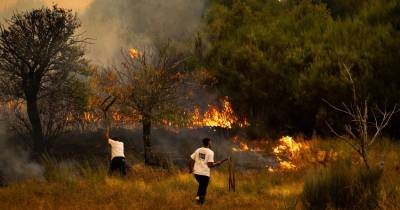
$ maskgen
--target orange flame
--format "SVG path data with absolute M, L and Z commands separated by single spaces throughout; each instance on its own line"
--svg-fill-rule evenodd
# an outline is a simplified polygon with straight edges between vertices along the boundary
M 292 137 L 288 136 L 283 136 L 279 141 L 279 145 L 274 148 L 273 152 L 277 155 L 285 153 L 285 152 L 289 154 L 291 156 L 289 157 L 294 157 L 300 150 L 302 145 L 294 141 Z
M 261 147 L 266 146 L 264 145 L 268 142 L 265 140 L 253 141 L 252 143 L 248 143 L 244 141 L 240 140 L 238 136 L 236 136 L 232 138 L 232 143 L 236 144 L 234 145 L 236 146 L 232 147 L 232 151 L 237 152 L 248 152 L 246 151 L 253 152 L 261 152 L 266 150 L 261 148 Z
M 195 107 L 191 122 L 194 127 L 218 127 L 231 129 L 236 123 L 239 127 L 243 127 L 250 126 L 246 119 L 242 121 L 239 120 L 237 116 L 236 116 L 230 103 L 228 97 L 224 97 L 221 103 L 223 108 L 220 111 L 215 105 L 208 105 L 209 109 L 202 115 L 201 115 L 199 107 Z
M 273 148 L 273 152 L 277 159 L 279 163 L 279 169 L 284 171 L 285 170 L 293 170 L 297 169 L 297 167 L 294 163 L 299 157 L 302 149 L 306 148 L 306 146 L 293 140 L 293 138 L 289 136 L 285 136 L 278 140 L 278 145 Z M 267 169 L 272 172 L 275 170 L 271 169 Z
M 137 58 L 139 57 L 139 53 L 137 49 L 133 48 L 132 48 L 130 49 L 129 50 L 129 54 L 132 59 Z
M 189 123 L 184 125 L 189 128 L 202 127 L 218 127 L 230 129 L 234 126 L 244 127 L 249 126 L 249 124 L 246 119 L 241 120 L 236 116 L 230 103 L 227 96 L 221 100 L 221 104 L 220 108 L 214 105 L 208 105 L 209 108 L 203 113 L 201 112 L 199 107 L 195 107 L 193 113 L 189 115 Z M 96 123 L 102 120 L 102 115 L 94 111 L 89 112 L 85 112 L 80 116 L 70 114 L 65 118 L 69 122 L 76 120 L 83 121 L 89 123 Z M 111 117 L 114 123 L 121 123 L 140 122 L 140 115 L 127 116 L 116 111 L 111 111 Z M 167 120 L 162 120 L 160 124 L 169 127 L 181 128 L 181 125 L 175 123 Z M 93 107 L 96 99 L 91 99 L 88 106 Z M 242 143 L 241 150 L 245 150 L 246 148 L 245 143 Z
M 249 151 L 250 149 L 248 145 L 249 144 L 247 144 L 243 142 L 239 142 L 239 143 L 238 147 L 234 147 L 233 146 L 232 151 L 236 152 L 240 152 Z

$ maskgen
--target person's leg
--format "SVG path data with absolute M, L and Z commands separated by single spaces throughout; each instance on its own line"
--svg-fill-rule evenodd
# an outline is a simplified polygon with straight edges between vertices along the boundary
M 205 176 L 204 178 L 203 189 L 204 187 L 203 192 L 203 197 L 200 201 L 203 203 L 205 202 L 205 199 L 207 191 L 208 186 L 210 178 L 211 177 Z
M 200 188 L 201 184 L 200 186 L 201 180 L 201 176 L 196 174 L 195 175 L 194 174 L 195 178 L 199 185 L 198 188 L 196 196 L 198 196 L 199 198 L 200 194 Z
M 121 158 L 120 167 L 120 173 L 121 177 L 125 177 L 126 175 L 126 163 L 125 158 Z
M 205 200 L 206 193 L 209 181 L 209 177 L 207 176 L 200 176 L 199 179 L 200 180 L 199 185 L 199 190 L 198 195 L 200 199 L 199 199 L 201 204 L 203 204 Z
M 118 164 L 116 158 L 113 158 L 111 161 L 109 171 L 109 176 L 112 176 L 114 171 L 118 168 Z

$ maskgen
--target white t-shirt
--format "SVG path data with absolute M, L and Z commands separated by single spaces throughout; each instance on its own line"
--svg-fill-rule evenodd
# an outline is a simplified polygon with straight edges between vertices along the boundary
M 113 159 L 115 157 L 125 157 L 124 154 L 124 143 L 119 141 L 111 140 L 113 139 L 108 139 L 108 141 L 111 146 L 111 159 Z
M 210 176 L 210 169 L 207 164 L 209 162 L 214 162 L 214 153 L 211 149 L 203 147 L 199 148 L 191 155 L 191 158 L 195 161 L 194 168 L 194 174 L 206 176 Z

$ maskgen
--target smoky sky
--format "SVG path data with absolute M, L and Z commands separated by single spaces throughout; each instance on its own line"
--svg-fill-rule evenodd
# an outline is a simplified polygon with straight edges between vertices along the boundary
M 168 40 L 184 47 L 188 47 L 196 34 L 199 32 L 202 24 L 202 18 L 207 0 L 102 0 L 32 0 L 0 0 L 0 17 L 3 22 L 15 12 L 25 11 L 34 8 L 39 8 L 42 6 L 50 6 L 53 2 L 57 4 L 61 7 L 65 7 L 71 9 L 77 13 L 82 23 L 79 33 L 91 39 L 91 44 L 87 44 L 87 56 L 94 64 L 107 65 L 114 63 L 117 57 L 121 54 L 121 50 L 123 50 L 134 47 L 139 49 L 154 45 L 158 42 L 164 42 Z

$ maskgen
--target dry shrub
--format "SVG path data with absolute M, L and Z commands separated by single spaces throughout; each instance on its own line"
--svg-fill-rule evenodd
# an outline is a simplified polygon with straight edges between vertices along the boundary
M 44 175 L 46 180 L 50 182 L 58 182 L 73 183 L 83 179 L 88 180 L 95 182 L 103 181 L 107 173 L 108 168 L 105 164 L 100 161 L 96 160 L 82 160 L 78 161 L 74 160 L 59 160 L 56 158 L 45 154 L 42 158 L 42 163 L 45 169 Z
M 151 161 L 153 166 L 160 167 L 168 171 L 172 171 L 176 168 L 175 167 L 172 160 L 165 154 L 157 152 L 154 152 L 151 156 Z
M 377 208 L 379 201 L 379 194 L 380 190 L 379 186 L 382 174 L 382 170 L 376 169 L 367 170 L 363 168 L 353 168 L 350 161 L 339 161 L 334 163 L 327 169 L 322 170 L 306 179 L 303 190 L 302 198 L 304 206 L 308 209 L 326 209 L 332 207 L 339 209 L 373 209 Z

